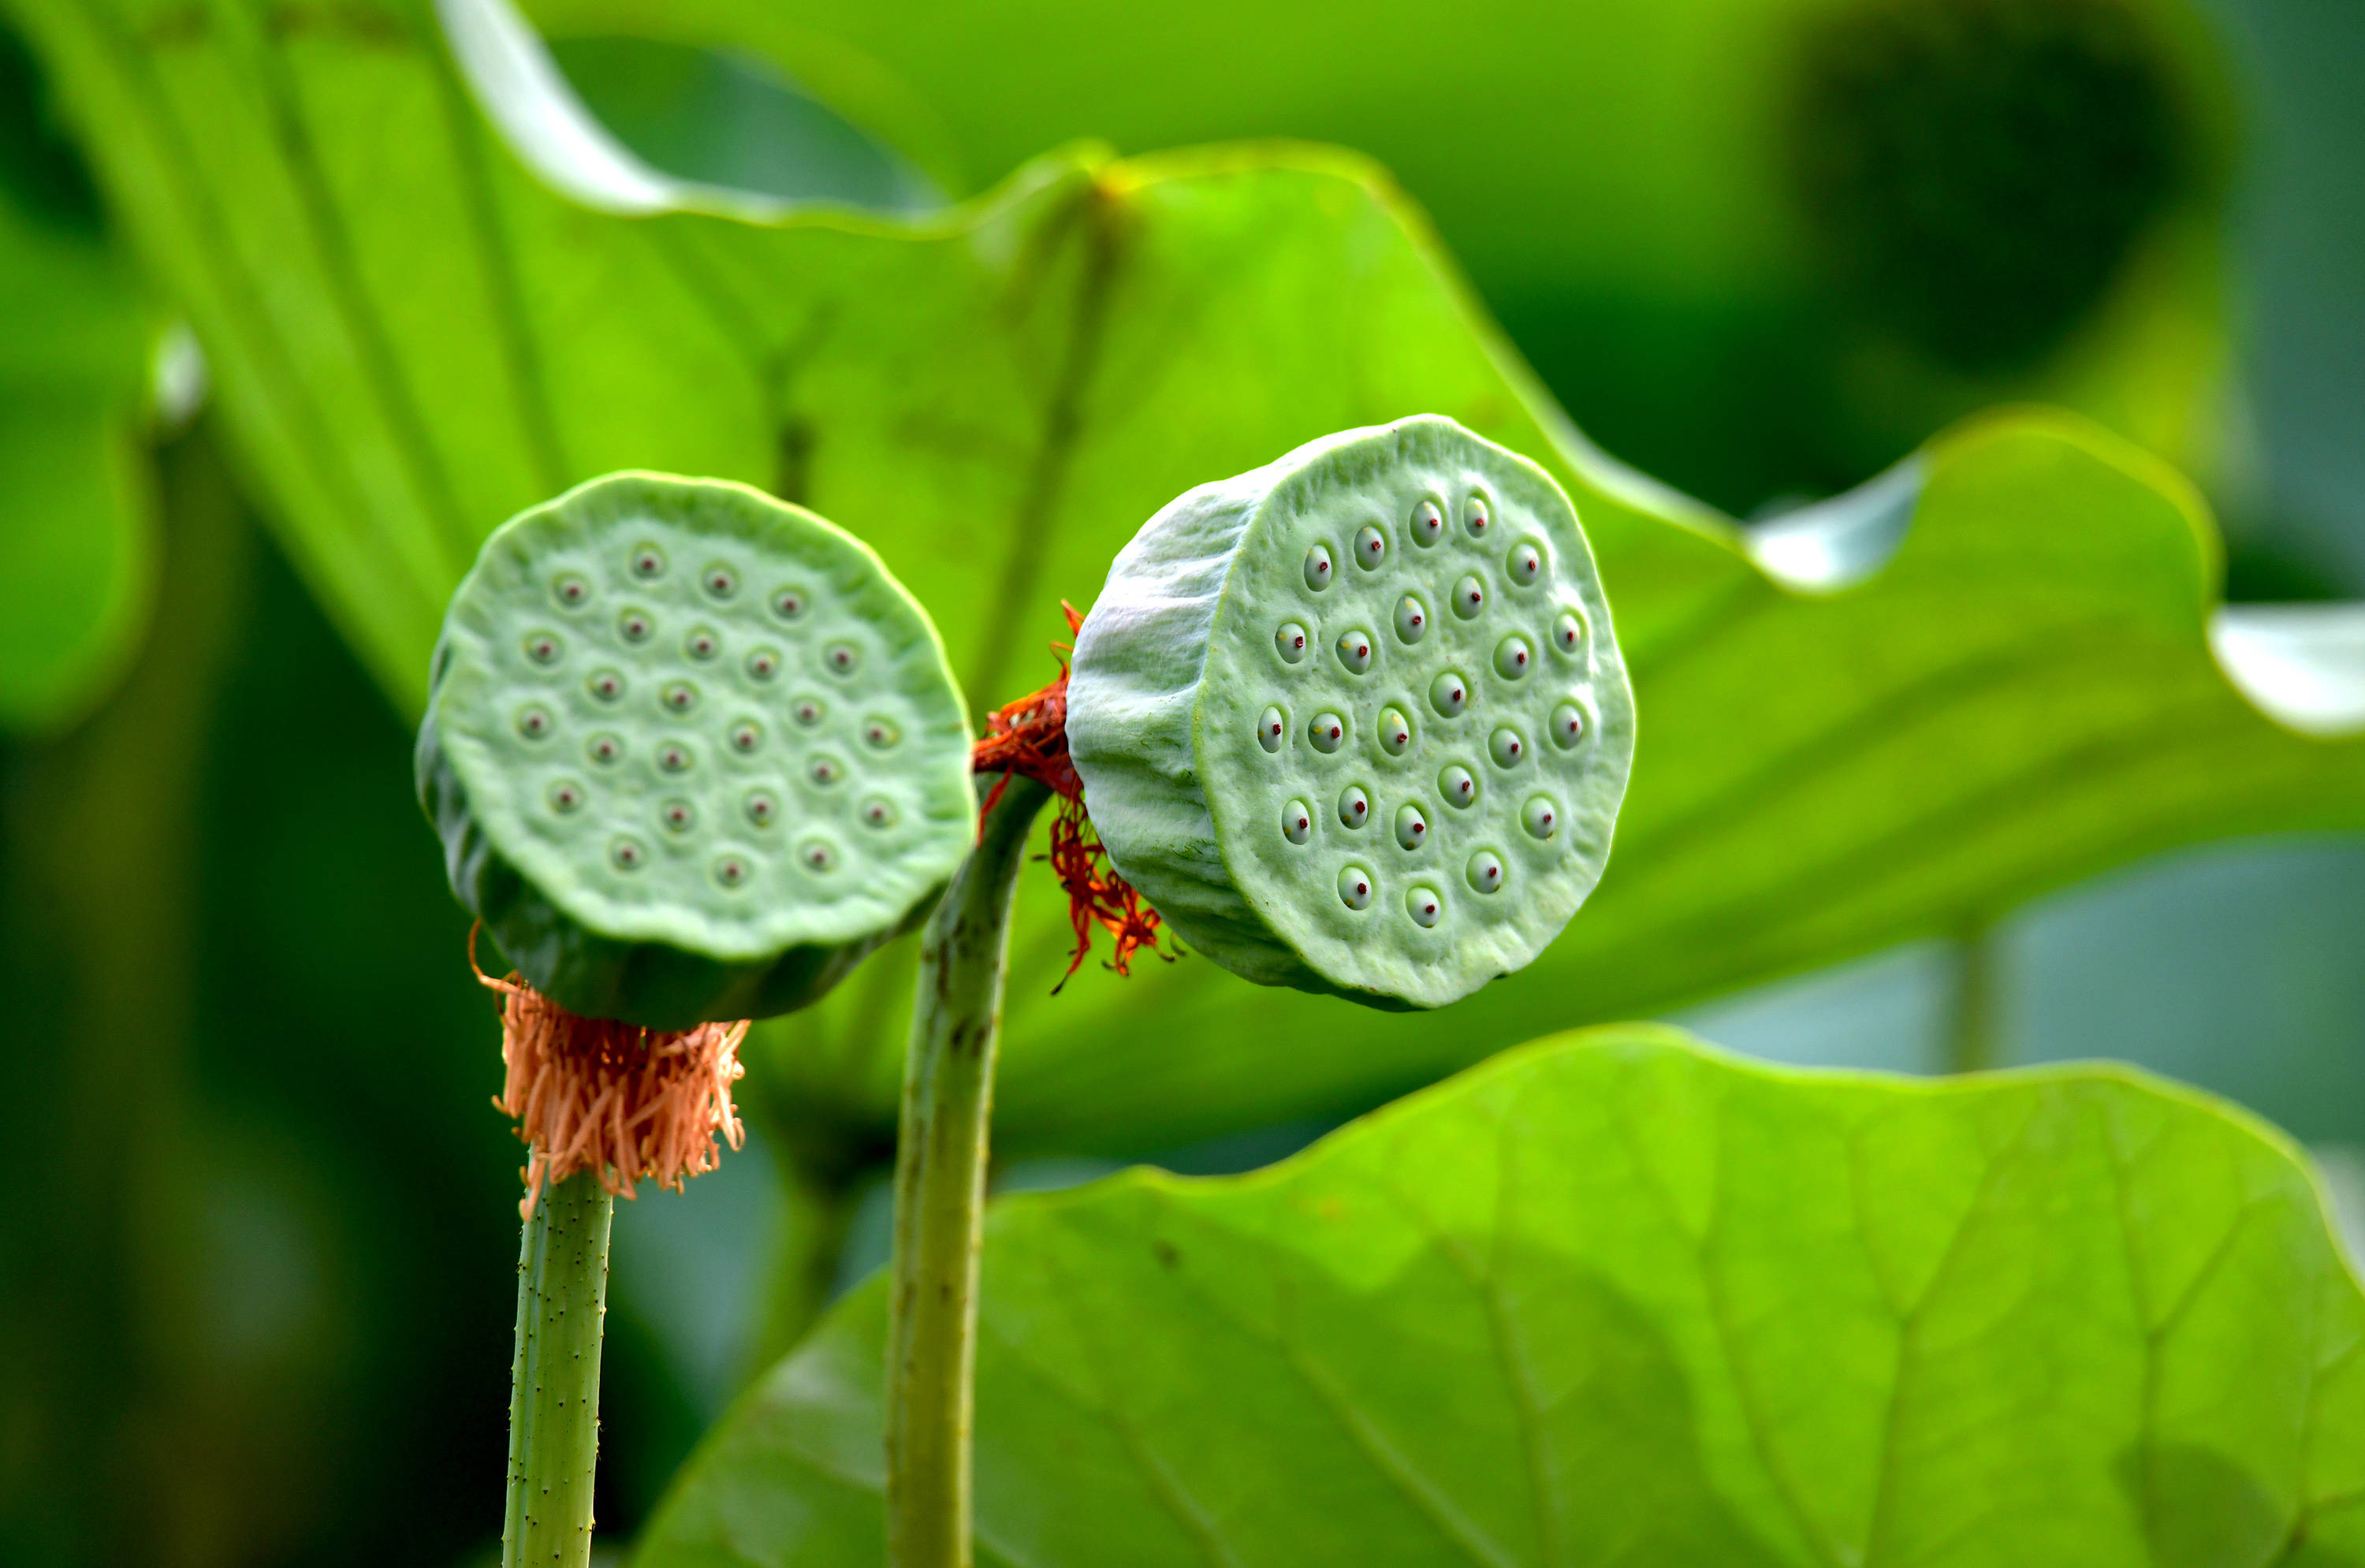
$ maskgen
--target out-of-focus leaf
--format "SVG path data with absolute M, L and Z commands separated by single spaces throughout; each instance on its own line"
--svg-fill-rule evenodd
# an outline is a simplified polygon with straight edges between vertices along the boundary
M 2281 1137 L 2200 1097 L 2124 1070 L 2083 1069 L 1939 1082 L 1749 1069 L 1658 1029 L 1631 1026 L 1539 1044 L 1349 1127 L 1282 1166 L 1244 1177 L 1188 1181 L 1141 1170 L 1059 1195 L 1006 1200 L 989 1217 L 977 1377 L 978 1560 L 990 1564 L 1631 1563 L 1716 1565 L 2350 1563 L 2365 1541 L 2365 1300 L 2337 1253 L 2311 1181 Z M 719 1425 L 642 1540 L 640 1568 L 875 1563 L 881 1554 L 883 1280 L 873 1278 Z
M 1642 738 L 1622 843 L 1595 907 L 1531 973 L 1439 1016 L 1386 1019 L 1245 986 L 1194 960 L 1125 985 L 1095 973 L 1045 1001 L 1068 938 L 1064 907 L 1045 879 L 1026 890 L 1002 1094 L 1003 1146 L 1144 1148 L 1250 1120 L 1354 1111 L 1547 1027 L 1642 1010 L 1981 916 L 2026 893 L 2148 849 L 2211 834 L 2359 820 L 2359 743 L 2289 737 L 2236 698 L 2206 658 L 2214 543 L 2180 484 L 2105 436 L 2038 416 L 1977 427 L 1936 447 L 1903 554 L 1854 589 L 1800 595 L 1767 579 L 1732 525 L 1597 456 L 1524 375 L 1371 165 L 1319 149 L 1241 149 L 1116 162 L 1086 149 L 1036 163 L 992 195 L 938 217 L 896 224 L 666 181 L 584 122 L 532 40 L 490 0 L 445 0 L 496 112 L 551 177 L 610 211 L 564 198 L 519 163 L 476 107 L 429 9 L 398 0 L 222 14 L 133 0 L 16 0 L 50 56 L 141 244 L 205 337 L 223 398 L 297 559 L 391 691 L 415 708 L 443 602 L 484 533 L 506 515 L 590 474 L 632 465 L 742 477 L 795 496 L 869 538 L 933 611 L 979 706 L 1040 682 L 1062 597 L 1089 599 L 1116 547 L 1166 498 L 1330 430 L 1433 409 L 1547 463 L 1570 488 L 1597 550 L 1642 700 Z M 798 1024 L 801 1066 L 854 1117 L 891 1120 L 906 972 L 885 961 Z

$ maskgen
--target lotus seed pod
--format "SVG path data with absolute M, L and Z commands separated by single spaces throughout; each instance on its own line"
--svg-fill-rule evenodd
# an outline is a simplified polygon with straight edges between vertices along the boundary
M 783 1013 L 815 1000 L 868 952 L 923 915 L 968 850 L 976 831 L 967 714 L 933 625 L 868 547 L 821 518 L 735 484 L 623 473 L 586 484 L 496 530 L 454 598 L 438 647 L 416 761 L 419 794 L 443 841 L 450 881 L 529 982 L 572 1012 L 666 1028 Z
M 1569 500 L 1543 470 L 1441 418 L 1425 416 L 1321 439 L 1251 473 L 1194 489 L 1160 510 L 1122 552 L 1077 639 L 1066 726 L 1094 824 L 1116 868 L 1197 950 L 1243 976 L 1397 1008 L 1443 1005 L 1529 962 L 1559 933 L 1599 879 L 1634 745 L 1632 700 L 1592 556 Z

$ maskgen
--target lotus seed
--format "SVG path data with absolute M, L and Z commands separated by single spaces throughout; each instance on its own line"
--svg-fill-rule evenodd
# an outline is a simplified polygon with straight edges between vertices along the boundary
M 826 709 L 824 704 L 816 698 L 807 697 L 797 700 L 792 709 L 793 717 L 799 724 L 808 727 L 817 724 L 825 716 Z
M 706 627 L 693 628 L 685 639 L 684 651 L 691 659 L 702 662 L 713 659 L 720 651 L 720 640 L 716 633 Z
M 631 568 L 634 576 L 644 580 L 650 580 L 661 576 L 666 567 L 666 558 L 662 551 L 653 544 L 644 544 L 633 555 Z
M 1282 623 L 1275 633 L 1275 643 L 1277 650 L 1285 663 L 1295 665 L 1302 661 L 1306 650 L 1308 634 L 1302 625 L 1294 622 Z
M 1351 864 L 1340 870 L 1338 884 L 1340 900 L 1349 910 L 1361 911 L 1368 907 L 1373 898 L 1373 879 L 1363 868 Z
M 844 774 L 843 765 L 834 756 L 822 756 L 814 758 L 808 767 L 809 777 L 814 784 L 827 788 L 838 782 Z
M 1356 786 L 1349 786 L 1341 792 L 1338 801 L 1338 814 L 1342 825 L 1350 829 L 1360 829 L 1368 820 L 1370 809 L 1369 798 L 1363 789 Z
M 768 791 L 757 790 L 749 792 L 744 799 L 743 807 L 745 815 L 754 825 L 760 828 L 769 825 L 778 812 L 778 801 Z
M 588 584 L 579 577 L 568 575 L 558 578 L 555 585 L 555 594 L 560 603 L 569 608 L 577 607 L 587 601 L 589 596 Z
M 710 565 L 702 576 L 702 585 L 709 595 L 717 599 L 728 599 L 735 594 L 738 585 L 737 574 L 726 566 Z
M 1496 766 L 1507 768 L 1516 765 L 1524 756 L 1524 741 L 1515 730 L 1508 726 L 1496 728 L 1490 736 L 1489 743 L 1490 753 Z
M 801 618 L 806 610 L 807 599 L 803 590 L 793 588 L 786 588 L 776 591 L 771 600 L 771 607 L 775 614 L 784 621 L 792 622 Z
M 750 677 L 758 681 L 768 681 L 776 675 L 780 666 L 780 656 L 777 650 L 767 646 L 755 649 L 748 655 L 745 663 L 745 668 Z
M 1277 706 L 1268 705 L 1258 720 L 1257 737 L 1266 753 L 1276 753 L 1281 750 L 1285 737 L 1285 719 Z
M 1338 649 L 1340 663 L 1351 673 L 1360 675 L 1368 671 L 1373 661 L 1373 648 L 1368 634 L 1356 630 L 1344 634 L 1339 641 Z
M 1414 509 L 1410 526 L 1415 543 L 1425 547 L 1435 544 L 1442 534 L 1444 524 L 1442 511 L 1434 500 L 1423 500 Z
M 1532 797 L 1522 809 L 1522 824 L 1530 835 L 1539 840 L 1547 840 L 1552 837 L 1556 829 L 1558 813 L 1556 805 L 1548 796 Z
M 814 840 L 807 843 L 801 851 L 801 857 L 806 866 L 813 871 L 825 873 L 835 868 L 838 861 L 835 848 L 825 841 Z
M 589 761 L 600 765 L 610 765 L 620 759 L 623 754 L 623 742 L 616 734 L 604 733 L 592 736 L 586 745 L 586 755 Z
M 689 801 L 678 799 L 666 801 L 659 813 L 665 826 L 677 834 L 688 831 L 695 823 L 695 810 Z
M 1503 638 L 1495 654 L 1494 662 L 1497 673 L 1507 678 L 1519 679 L 1528 672 L 1531 660 L 1531 650 L 1523 636 L 1513 635 Z
M 1468 695 L 1466 684 L 1458 674 L 1449 671 L 1440 674 L 1432 681 L 1429 691 L 1430 703 L 1440 715 L 1450 718 L 1460 715 L 1466 704 Z
M 1311 838 L 1311 817 L 1309 809 L 1303 801 L 1293 799 L 1284 805 L 1281 815 L 1282 829 L 1284 838 L 1293 845 L 1304 845 Z
M 895 810 L 891 803 L 883 799 L 873 799 L 864 804 L 861 810 L 862 820 L 869 826 L 875 829 L 884 828 L 892 824 L 896 818 Z
M 1425 928 L 1432 927 L 1438 923 L 1441 913 L 1441 900 L 1434 889 L 1418 885 L 1408 890 L 1406 897 L 1407 912 L 1416 924 Z
M 1532 585 L 1541 574 L 1542 557 L 1540 548 L 1531 542 L 1522 542 L 1512 548 L 1507 561 L 1508 573 L 1515 583 L 1522 586 Z
M 1553 644 L 1563 655 L 1575 655 L 1579 649 L 1583 637 L 1582 624 L 1574 614 L 1562 614 L 1553 624 Z
M 860 657 L 859 650 L 850 644 L 839 643 L 831 645 L 826 651 L 825 659 L 832 672 L 842 677 L 851 675 L 858 667 Z
M 548 802 L 555 812 L 564 814 L 573 812 L 583 804 L 584 793 L 580 786 L 572 780 L 562 779 L 551 785 L 547 793 Z
M 519 711 L 517 725 L 520 734 L 529 739 L 539 739 L 549 734 L 554 725 L 554 722 L 548 711 L 539 706 L 529 706 Z
M 1328 588 L 1332 580 L 1333 566 L 1332 559 L 1326 546 L 1317 544 L 1309 549 L 1306 554 L 1304 568 L 1305 580 L 1309 588 L 1318 592 Z
M 686 681 L 674 681 L 667 684 L 660 691 L 660 700 L 667 709 L 678 714 L 686 714 L 697 707 L 699 693 L 696 687 Z
M 524 644 L 525 652 L 536 663 L 547 666 L 557 661 L 563 651 L 563 644 L 555 634 L 548 632 L 539 632 L 530 634 Z
M 1335 713 L 1326 711 L 1317 715 L 1307 732 L 1308 742 L 1317 750 L 1325 754 L 1335 753 L 1343 742 L 1345 728 L 1343 720 Z
M 1464 574 L 1456 584 L 1453 591 L 1452 601 L 1456 615 L 1464 620 L 1473 620 L 1483 612 L 1485 596 L 1484 585 L 1474 574 Z
M 1501 859 L 1491 851 L 1481 850 L 1471 856 L 1466 868 L 1467 881 L 1474 890 L 1483 894 L 1490 894 L 1499 890 L 1503 883 L 1505 873 Z
M 611 861 L 617 868 L 627 871 L 637 869 L 645 860 L 646 851 L 639 842 L 628 836 L 621 836 L 613 841 L 611 849 Z
M 727 855 L 717 859 L 714 864 L 714 875 L 717 881 L 725 888 L 737 888 L 747 879 L 748 870 L 745 861 L 737 856 Z
M 875 750 L 884 751 L 893 747 L 901 738 L 901 733 L 892 723 L 883 718 L 873 718 L 867 722 L 864 731 L 864 738 L 867 744 Z
M 1399 846 L 1407 850 L 1417 849 L 1427 842 L 1429 825 L 1424 815 L 1417 806 L 1408 803 L 1399 808 L 1395 820 L 1395 834 Z
M 1464 809 L 1474 803 L 1477 798 L 1477 782 L 1468 769 L 1459 765 L 1452 765 L 1443 769 L 1438 778 L 1441 796 L 1449 805 Z
M 1378 722 L 1378 736 L 1384 750 L 1392 756 L 1402 756 L 1411 744 L 1412 733 L 1407 718 L 1396 707 L 1391 706 L 1383 710 Z
M 1428 623 L 1428 614 L 1425 607 L 1418 598 L 1407 594 L 1399 601 L 1395 613 L 1395 630 L 1399 641 L 1407 645 L 1418 644 L 1425 634 Z
M 603 702 L 612 702 L 620 699 L 627 687 L 622 673 L 611 668 L 604 668 L 595 672 L 587 678 L 586 689 L 594 698 Z
M 760 745 L 763 736 L 762 728 L 752 720 L 743 720 L 733 726 L 727 738 L 734 750 L 743 755 L 752 755 Z
M 1491 512 L 1486 499 L 1483 495 L 1472 494 L 1464 504 L 1463 518 L 1465 530 L 1472 539 L 1483 538 L 1491 524 Z
M 1367 571 L 1375 569 L 1383 564 L 1386 552 L 1386 538 L 1376 526 L 1367 525 L 1356 534 L 1354 545 L 1354 558 L 1359 566 Z
M 645 641 L 654 632 L 654 622 L 646 612 L 635 610 L 628 610 L 620 616 L 618 623 L 619 633 L 627 643 L 638 644 Z
M 660 745 L 656 755 L 657 763 L 663 770 L 672 773 L 684 772 L 690 768 L 694 760 L 693 755 L 686 745 L 678 742 L 668 742 Z
M 1564 749 L 1574 747 L 1583 737 L 1586 727 L 1583 711 L 1575 702 L 1563 702 L 1553 710 L 1551 720 L 1552 738 Z

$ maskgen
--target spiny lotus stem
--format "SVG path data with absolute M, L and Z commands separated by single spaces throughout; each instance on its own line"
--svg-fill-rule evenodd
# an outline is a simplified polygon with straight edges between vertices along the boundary
M 1063 659 L 1059 676 L 1047 686 L 987 715 L 988 734 L 972 746 L 973 771 L 1002 774 L 980 808 L 981 829 L 1014 774 L 1041 783 L 1059 798 L 1047 857 L 1068 896 L 1076 943 L 1070 966 L 1052 991 L 1056 995 L 1089 956 L 1094 924 L 1110 933 L 1115 948 L 1110 966 L 1119 977 L 1128 977 L 1133 955 L 1145 947 L 1171 963 L 1173 954 L 1158 951 L 1160 917 L 1108 863 L 1105 848 L 1091 827 L 1081 780 L 1070 757 L 1065 726 L 1070 668 Z M 1082 622 L 1083 615 L 1064 599 L 1062 605 L 1071 635 Z M 1058 654 L 1072 652 L 1067 644 L 1052 644 Z
M 494 1105 L 514 1120 L 518 1136 L 531 1147 L 521 1216 L 531 1219 L 543 1188 L 588 1170 L 609 1194 L 633 1199 L 640 1180 L 679 1192 L 686 1178 L 712 1170 L 719 1163 L 718 1132 L 734 1150 L 744 1143 L 744 1129 L 732 1103 L 732 1085 L 745 1071 L 736 1056 L 749 1026 L 748 1021 L 705 1023 L 684 1031 L 666 1031 L 571 1013 L 513 974 L 496 980 L 476 966 L 474 930 L 469 958 L 481 984 L 501 995 L 505 1084 Z

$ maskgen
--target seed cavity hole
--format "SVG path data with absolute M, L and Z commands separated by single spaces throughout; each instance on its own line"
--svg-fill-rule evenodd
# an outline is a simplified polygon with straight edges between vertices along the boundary
M 1359 675 L 1368 672 L 1373 660 L 1373 644 L 1368 634 L 1360 631 L 1351 631 L 1340 637 L 1337 645 L 1339 663 L 1351 673 Z
M 743 800 L 743 811 L 748 821 L 757 828 L 768 827 L 775 819 L 779 811 L 778 800 L 768 791 L 756 790 L 748 793 Z
M 640 868 L 646 861 L 647 852 L 644 846 L 637 840 L 629 836 L 620 836 L 612 842 L 610 850 L 611 862 L 618 869 L 630 872 Z
M 1346 729 L 1344 721 L 1336 713 L 1326 711 L 1317 714 L 1307 729 L 1307 741 L 1317 751 L 1327 755 L 1337 752 L 1345 740 Z
M 1494 730 L 1489 739 L 1489 752 L 1496 765 L 1503 768 L 1512 767 L 1521 761 L 1525 754 L 1525 742 L 1516 730 L 1508 726 L 1501 726 Z
M 554 585 L 554 595 L 561 605 L 569 608 L 577 608 L 588 602 L 591 593 L 588 582 L 580 577 L 569 574 L 557 578 Z
M 677 834 L 686 833 L 695 824 L 696 815 L 694 807 L 687 801 L 676 799 L 666 801 L 660 809 L 660 819 L 664 826 Z
M 770 599 L 770 606 L 775 615 L 784 622 L 793 622 L 801 618 L 808 608 L 809 600 L 805 591 L 800 588 L 788 587 L 777 589 Z
M 826 716 L 826 705 L 818 699 L 810 696 L 798 699 L 791 706 L 791 714 L 800 725 L 810 728 L 819 723 Z
M 1295 666 L 1304 659 L 1307 648 L 1308 633 L 1303 625 L 1295 622 L 1283 622 L 1275 632 L 1274 640 L 1277 652 L 1284 663 Z
M 622 673 L 611 668 L 604 668 L 594 672 L 586 680 L 586 690 L 596 700 L 605 703 L 611 703 L 621 699 L 626 689 L 626 681 Z
M 1540 841 L 1551 839 L 1556 831 L 1559 816 L 1557 803 L 1548 796 L 1539 795 L 1530 799 L 1523 807 L 1521 815 L 1522 826 L 1530 836 Z
M 1531 648 L 1525 638 L 1515 634 L 1504 638 L 1498 644 L 1494 656 L 1494 665 L 1497 674 L 1508 679 L 1520 679 L 1530 671 L 1533 657 Z
M 637 548 L 631 557 L 630 568 L 633 576 L 643 580 L 653 580 L 662 576 L 667 568 L 667 559 L 662 550 L 654 544 L 644 543 Z
M 1473 890 L 1482 894 L 1491 894 L 1500 890 L 1505 877 L 1504 866 L 1499 857 L 1490 851 L 1481 850 L 1471 856 L 1466 868 L 1466 879 Z
M 852 644 L 837 643 L 830 645 L 825 651 L 824 661 L 833 673 L 841 677 L 850 676 L 858 668 L 861 661 L 861 652 Z
M 572 779 L 561 779 L 553 783 L 547 790 L 546 799 L 552 810 L 560 814 L 571 814 L 583 805 L 585 799 L 583 787 Z
M 751 720 L 742 720 L 732 726 L 728 734 L 729 743 L 734 751 L 742 755 L 752 755 L 760 747 L 763 738 L 763 732 L 759 724 Z
M 1286 802 L 1281 813 L 1281 828 L 1285 840 L 1293 845 L 1303 845 L 1308 842 L 1312 834 L 1312 821 L 1310 810 L 1303 801 L 1293 799 Z
M 1554 622 L 1552 636 L 1554 647 L 1564 655 L 1574 655 L 1580 650 L 1584 638 L 1584 630 L 1581 622 L 1574 613 L 1563 613 Z
M 900 730 L 888 719 L 874 717 L 865 723 L 863 737 L 867 745 L 874 750 L 882 752 L 893 748 L 902 739 Z
M 1407 890 L 1405 901 L 1407 912 L 1415 924 L 1424 928 L 1434 927 L 1441 918 L 1442 903 L 1440 895 L 1434 890 L 1424 885 L 1417 885 Z
M 611 733 L 600 733 L 589 738 L 585 747 L 587 758 L 595 765 L 609 766 L 620 761 L 624 754 L 624 745 L 621 737 Z
M 1277 706 L 1268 705 L 1258 719 L 1256 732 L 1258 742 L 1268 754 L 1280 752 L 1285 740 L 1285 718 Z
M 814 757 L 808 767 L 808 776 L 815 785 L 826 788 L 836 785 L 845 776 L 844 765 L 835 757 L 824 755 Z
M 1465 500 L 1463 511 L 1463 520 L 1465 532 L 1474 540 L 1484 539 L 1492 525 L 1492 513 L 1490 504 L 1484 494 L 1474 493 Z
M 518 711 L 516 725 L 520 734 L 530 740 L 539 740 L 549 734 L 555 726 L 555 722 L 549 711 L 538 705 L 531 705 Z
M 1400 642 L 1407 645 L 1418 644 L 1426 634 L 1429 623 L 1429 613 L 1425 605 L 1416 597 L 1407 594 L 1399 602 L 1395 611 L 1394 622 L 1395 634 Z
M 780 668 L 781 657 L 778 651 L 768 646 L 763 646 L 751 651 L 745 661 L 744 667 L 750 678 L 759 682 L 768 681 L 775 677 Z
M 739 585 L 737 573 L 726 565 L 710 564 L 702 573 L 701 585 L 710 596 L 718 600 L 728 600 L 736 594 Z
M 1561 702 L 1551 714 L 1551 732 L 1556 744 L 1563 749 L 1574 748 L 1584 738 L 1587 726 L 1584 711 L 1575 702 Z
M 1441 717 L 1456 717 L 1464 711 L 1468 700 L 1468 685 L 1458 673 L 1447 671 L 1435 678 L 1429 689 L 1429 699 L 1432 707 Z
M 1353 557 L 1360 567 L 1366 571 L 1375 570 L 1384 563 L 1387 551 L 1385 535 L 1375 525 L 1366 525 L 1354 536 Z
M 1449 806 L 1464 809 L 1474 804 L 1478 797 L 1477 780 L 1467 768 L 1459 765 L 1452 765 L 1443 768 L 1439 777 L 1439 785 L 1441 796 Z
M 746 881 L 750 874 L 748 865 L 745 858 L 736 855 L 726 855 L 717 858 L 713 864 L 713 874 L 716 881 L 726 889 L 737 889 Z
M 1506 560 L 1506 570 L 1514 583 L 1522 586 L 1531 585 L 1538 580 L 1542 572 L 1543 559 L 1541 548 L 1532 541 L 1523 541 L 1512 547 Z
M 684 639 L 684 651 L 690 659 L 703 662 L 715 658 L 722 648 L 719 635 L 711 628 L 701 626 L 693 629 Z
M 1411 515 L 1409 528 L 1414 543 L 1422 547 L 1434 545 L 1441 536 L 1444 529 L 1444 519 L 1441 508 L 1433 500 L 1423 500 L 1415 507 Z
M 860 810 L 861 820 L 871 829 L 883 829 L 892 825 L 897 819 L 897 812 L 892 803 L 881 798 L 874 798 L 864 804 Z
M 697 707 L 700 696 L 697 687 L 686 681 L 676 681 L 666 684 L 660 690 L 660 701 L 669 711 L 678 714 L 687 714 Z
M 637 610 L 627 610 L 620 615 L 617 624 L 619 634 L 625 643 L 637 644 L 646 642 L 655 631 L 654 619 L 647 611 Z
M 553 632 L 538 631 L 528 635 L 523 644 L 527 655 L 536 664 L 549 666 L 558 662 L 564 652 L 564 642 Z
M 1337 802 L 1337 814 L 1342 825 L 1351 830 L 1362 828 L 1369 819 L 1371 808 L 1368 794 L 1362 787 L 1349 786 L 1341 791 Z
M 1360 912 L 1369 907 L 1374 896 L 1373 879 L 1364 868 L 1351 864 L 1342 868 L 1338 880 L 1338 890 L 1340 900 L 1348 909 Z
M 1457 581 L 1452 593 L 1452 603 L 1456 615 L 1463 620 L 1474 620 L 1484 612 L 1485 602 L 1485 588 L 1480 578 L 1474 574 L 1465 574 Z
M 668 773 L 681 773 L 689 770 L 694 764 L 694 755 L 685 744 L 676 741 L 669 741 L 660 745 L 656 753 L 656 759 L 660 768 Z
M 1378 736 L 1383 748 L 1389 756 L 1403 756 L 1411 745 L 1413 734 L 1407 716 L 1397 708 L 1391 706 L 1383 710 L 1378 721 Z
M 1407 851 L 1418 849 L 1427 843 L 1430 827 L 1424 815 L 1417 806 L 1408 803 L 1400 807 L 1395 817 L 1395 835 L 1400 846 Z
M 1304 565 L 1304 577 L 1308 588 L 1317 592 L 1327 589 L 1333 579 L 1334 567 L 1331 555 L 1326 545 L 1317 544 L 1308 549 Z
M 835 846 L 825 840 L 813 839 L 806 842 L 799 850 L 800 860 L 812 871 L 824 874 L 833 871 L 838 864 L 838 854 Z

